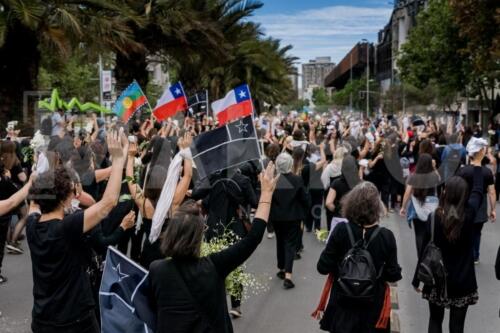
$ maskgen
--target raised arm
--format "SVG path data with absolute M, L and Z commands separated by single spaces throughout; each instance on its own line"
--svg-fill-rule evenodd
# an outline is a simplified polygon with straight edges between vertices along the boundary
M 127 162 L 126 169 L 127 184 L 129 189 L 130 194 L 141 213 L 143 217 L 151 217 L 154 211 L 154 207 L 152 206 L 151 202 L 144 197 L 143 192 L 141 188 L 138 184 L 138 180 L 134 180 L 134 162 L 137 151 L 137 143 L 130 143 L 129 145 Z
M 191 181 L 193 172 L 192 167 L 192 159 L 185 157 L 183 163 L 183 175 L 177 185 L 172 202 L 172 212 L 174 212 L 180 205 L 184 199 L 189 188 Z M 179 141 L 178 145 L 181 150 L 188 149 L 191 145 L 192 141 L 192 137 L 190 133 L 186 132 L 183 138 Z
M 84 232 L 91 230 L 96 225 L 105 217 L 108 215 L 117 202 L 121 188 L 122 173 L 126 161 L 129 143 L 127 138 L 123 132 L 123 128 L 119 130 L 121 131 L 108 134 L 107 139 L 108 149 L 112 159 L 112 169 L 110 177 L 102 199 L 84 211 Z

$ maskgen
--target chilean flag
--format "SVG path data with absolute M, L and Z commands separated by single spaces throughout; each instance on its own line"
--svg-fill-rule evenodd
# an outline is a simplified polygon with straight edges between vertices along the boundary
M 178 82 L 166 89 L 160 99 L 158 100 L 157 105 L 153 111 L 153 113 L 157 120 L 161 121 L 167 118 L 174 116 L 177 112 L 182 111 L 187 109 L 187 99 L 181 83 L 182 82 Z
M 244 84 L 232 90 L 222 99 L 216 101 L 211 104 L 214 115 L 217 119 L 220 126 L 239 118 L 253 114 L 253 105 L 248 85 Z

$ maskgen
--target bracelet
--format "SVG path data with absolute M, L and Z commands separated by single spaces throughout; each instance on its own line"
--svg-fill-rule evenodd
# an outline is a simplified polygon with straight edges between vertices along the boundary
M 262 204 L 271 204 L 271 202 L 267 202 L 261 201 L 260 200 L 259 205 Z

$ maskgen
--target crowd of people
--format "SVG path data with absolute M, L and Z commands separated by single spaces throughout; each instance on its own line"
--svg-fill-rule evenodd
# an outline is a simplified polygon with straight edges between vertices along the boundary
M 107 246 L 113 246 L 149 271 L 151 301 L 157 314 L 156 332 L 232 332 L 231 319 L 242 317 L 241 300 L 232 296 L 228 307 L 224 279 L 252 255 L 267 231 L 267 238 L 276 240 L 276 276 L 281 279 L 285 290 L 294 288 L 293 271 L 294 261 L 301 259 L 304 237 L 323 228 L 330 231 L 324 251 L 318 254 L 317 273 L 329 276 L 330 288 L 322 312 L 321 329 L 331 332 L 390 332 L 390 299 L 388 284 L 402 279 L 402 270 L 397 259 L 397 241 L 392 231 L 379 225 L 390 214 L 399 213 L 414 231 L 417 263 L 411 283 L 429 304 L 429 333 L 442 332 L 445 309 L 450 309 L 450 333 L 463 332 L 468 307 L 477 303 L 479 297 L 474 265 L 480 263 L 481 233 L 486 222 L 496 220 L 495 208 L 500 188 L 500 131 L 483 132 L 479 126 L 464 127 L 460 121 L 404 116 L 381 116 L 368 119 L 333 112 L 314 116 L 299 114 L 262 114 L 254 120 L 263 154 L 261 161 L 244 161 L 238 166 L 216 172 L 201 180 L 189 149 L 196 135 L 218 128 L 212 117 L 203 116 L 157 122 L 153 117 L 135 115 L 126 125 L 110 117 L 66 115 L 61 109 L 45 119 L 33 138 L 20 139 L 12 127 L 0 145 L 0 285 L 7 283 L 8 271 L 1 270 L 4 253 L 21 256 L 29 249 L 33 275 L 33 307 L 31 328 L 35 332 L 100 332 L 99 289 Z M 238 242 L 220 252 L 200 258 L 202 242 L 222 236 L 228 229 L 237 236 Z

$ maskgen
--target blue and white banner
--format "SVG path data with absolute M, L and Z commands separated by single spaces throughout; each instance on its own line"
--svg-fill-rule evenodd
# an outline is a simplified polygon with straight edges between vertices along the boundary
M 152 333 L 155 326 L 156 315 L 149 302 L 148 295 L 148 272 L 112 247 L 108 247 L 102 280 L 99 293 L 101 320 L 101 333 Z

